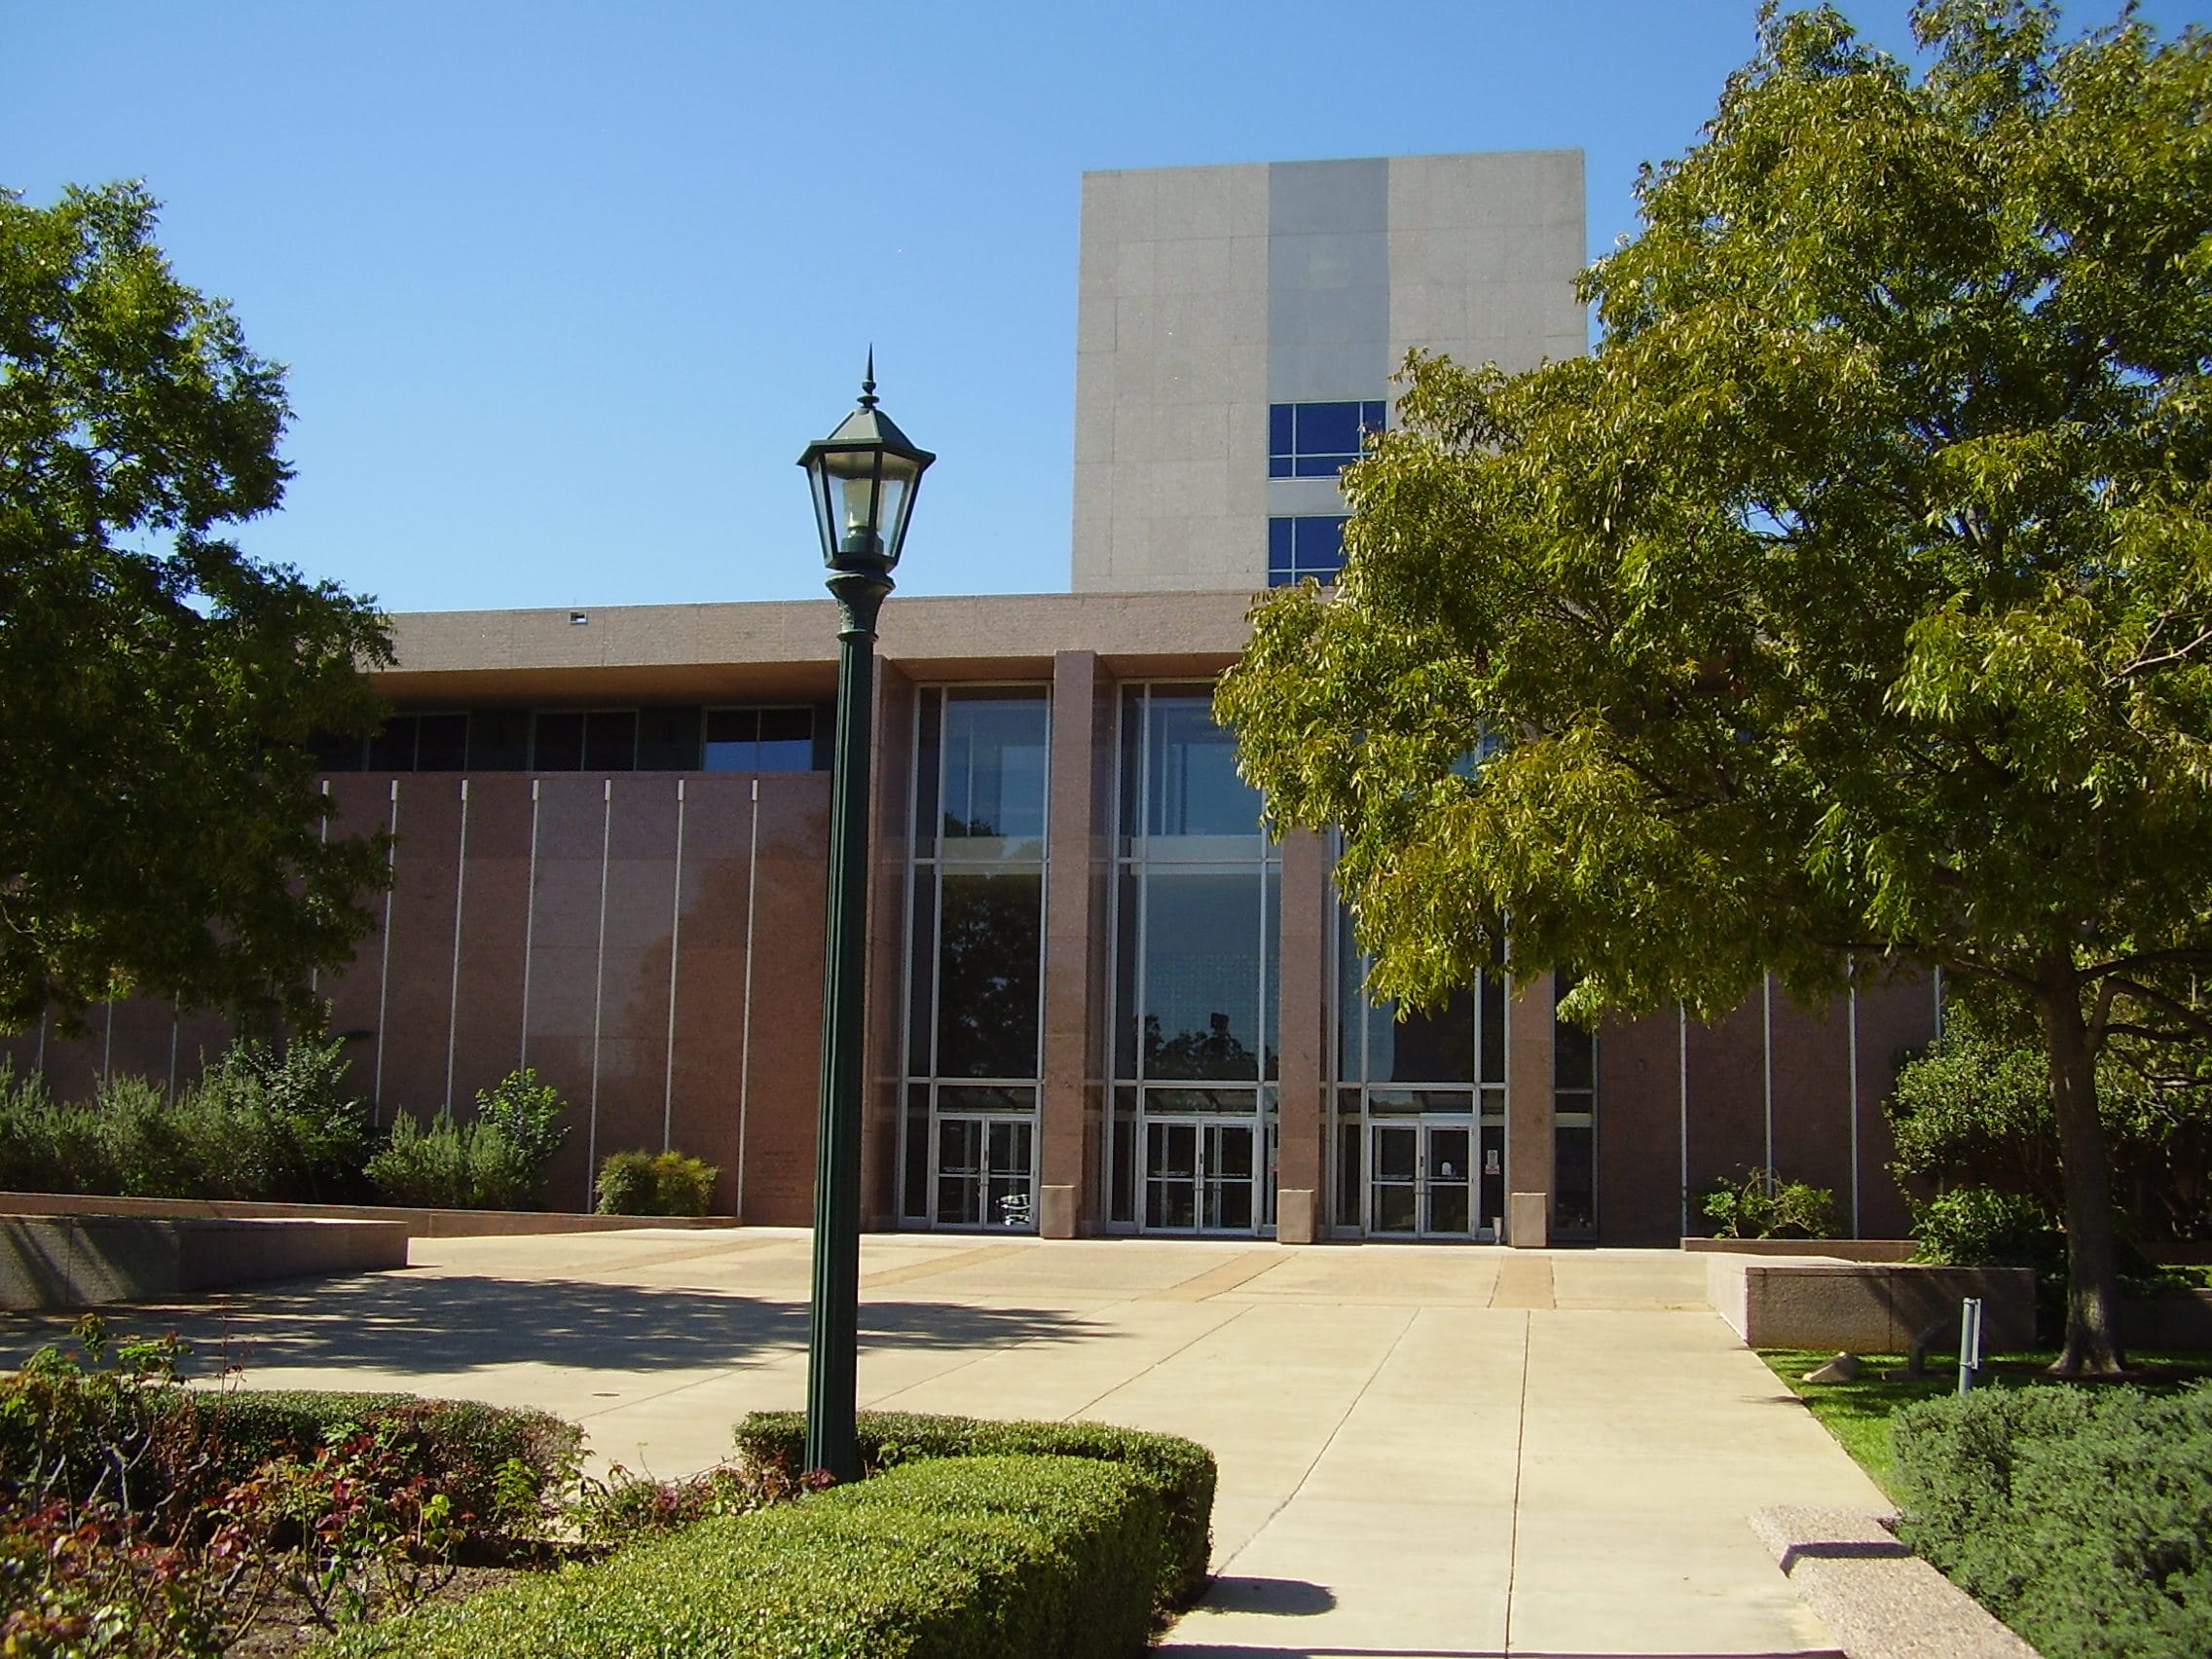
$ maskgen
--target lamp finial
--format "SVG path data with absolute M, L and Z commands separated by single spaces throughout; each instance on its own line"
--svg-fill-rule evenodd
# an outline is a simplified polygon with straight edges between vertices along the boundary
M 861 396 L 859 400 L 860 406 L 865 409 L 873 409 L 877 403 L 873 363 L 872 343 L 867 350 L 866 361 Z

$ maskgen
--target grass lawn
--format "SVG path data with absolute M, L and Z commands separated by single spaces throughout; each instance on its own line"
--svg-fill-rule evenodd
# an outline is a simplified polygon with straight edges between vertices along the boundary
M 1905 1405 L 1956 1391 L 1956 1356 L 1930 1357 L 1928 1377 L 1917 1381 L 1884 1381 L 1884 1370 L 1903 1367 L 1904 1355 L 1862 1353 L 1861 1378 L 1851 1382 L 1806 1383 L 1799 1379 L 1833 1356 L 1831 1352 L 1763 1347 L 1756 1352 L 1890 1497 L 1899 1497 L 1888 1426 L 1891 1415 Z M 2129 1354 L 2136 1369 L 2126 1381 L 2156 1390 L 2212 1375 L 2212 1355 L 2147 1352 Z M 2056 1356 L 2056 1349 L 1995 1355 L 1978 1371 L 1977 1387 L 2060 1385 L 2044 1372 Z

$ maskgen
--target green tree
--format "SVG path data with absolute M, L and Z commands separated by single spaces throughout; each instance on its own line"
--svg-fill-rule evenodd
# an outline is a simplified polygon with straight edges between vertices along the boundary
M 1678 997 L 1707 1017 L 1731 1008 L 1771 970 L 1793 994 L 1819 1000 L 1861 974 L 1938 967 L 2007 994 L 2040 1025 L 2064 1166 L 2070 1275 L 2064 1371 L 2120 1366 L 2109 1161 L 2094 1093 L 2101 1048 L 2208 1029 L 2197 975 L 2212 959 L 2212 454 L 2204 387 L 2212 331 L 2212 43 L 2194 29 L 2163 44 L 2130 16 L 2087 38 L 2060 39 L 2053 6 L 2018 0 L 1941 0 L 1914 10 L 1924 74 L 1865 46 L 1833 9 L 1761 15 L 1756 56 L 1731 79 L 1698 145 L 1640 180 L 1641 233 L 1585 276 L 1603 329 L 1594 354 L 1515 376 L 1417 359 L 1394 429 L 1346 476 L 1353 516 L 1339 594 L 1290 590 L 1258 608 L 1253 645 L 1217 696 L 1277 821 L 1345 828 L 1344 880 L 1380 992 L 1423 1001 L 1472 979 L 1510 932 L 1515 974 L 1578 965 L 1570 1015 L 1652 1011 Z
M 276 507 L 289 472 L 276 449 L 288 416 L 280 367 L 251 354 L 230 308 L 176 281 L 153 239 L 157 203 L 137 185 L 68 190 L 47 209 L 0 192 L 0 1028 L 22 1028 L 53 1004 L 69 1016 L 102 997 L 137 993 L 240 1009 L 280 1007 L 311 1020 L 310 971 L 341 966 L 372 919 L 356 896 L 385 882 L 382 842 L 327 835 L 309 742 L 316 732 L 362 733 L 378 716 L 359 667 L 391 660 L 386 626 L 369 601 L 246 557 L 221 533 Z

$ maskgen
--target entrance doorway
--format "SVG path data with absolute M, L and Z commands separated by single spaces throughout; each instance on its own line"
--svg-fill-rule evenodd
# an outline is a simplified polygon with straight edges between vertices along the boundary
M 1369 1125 L 1369 1211 L 1365 1229 L 1373 1236 L 1494 1240 L 1503 1208 L 1503 1124 L 1475 1124 L 1466 1116 L 1371 1122 Z
M 1254 1234 L 1258 1229 L 1256 1129 L 1252 1123 L 1198 1119 L 1148 1118 L 1144 1123 L 1143 1230 L 1147 1232 L 1203 1234 Z
M 936 1121 L 935 1226 L 945 1228 L 1004 1228 L 1027 1230 L 1034 1226 L 1034 1123 L 1031 1119 L 940 1114 Z

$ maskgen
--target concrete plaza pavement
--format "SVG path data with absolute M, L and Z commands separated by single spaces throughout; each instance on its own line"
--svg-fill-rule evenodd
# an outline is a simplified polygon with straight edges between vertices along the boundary
M 1164 1643 L 1184 1659 L 1364 1659 L 1832 1654 L 1837 1650 L 1749 1530 L 1749 1511 L 1779 1502 L 1882 1508 L 1881 1494 L 1704 1303 L 1702 1261 L 1666 1252 L 1385 1245 L 1293 1247 L 1221 1240 L 1037 1240 L 970 1235 L 878 1235 L 864 1240 L 860 1393 L 864 1407 L 1111 1421 L 1197 1438 L 1220 1458 L 1213 1591 Z M 114 1330 L 182 1330 L 204 1364 L 236 1364 L 248 1386 L 387 1387 L 547 1409 L 584 1423 L 597 1456 L 667 1476 L 694 1471 L 728 1454 L 731 1425 L 748 1411 L 803 1405 L 809 1255 L 804 1230 L 645 1231 L 415 1241 L 408 1271 L 246 1290 L 172 1309 L 111 1309 Z M 0 1315 L 0 1358 L 11 1363 L 67 1320 Z

